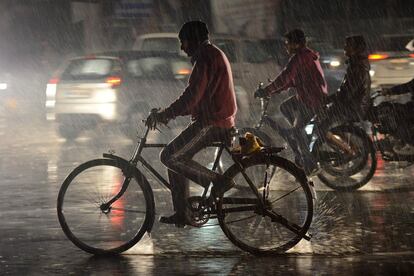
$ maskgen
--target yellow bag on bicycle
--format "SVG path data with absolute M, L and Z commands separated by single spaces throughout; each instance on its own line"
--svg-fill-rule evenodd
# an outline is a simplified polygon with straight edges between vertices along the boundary
M 245 137 L 239 137 L 239 145 L 234 147 L 232 150 L 233 153 L 247 155 L 260 151 L 263 148 L 264 144 L 260 139 L 253 134 L 249 132 L 246 132 L 244 136 Z

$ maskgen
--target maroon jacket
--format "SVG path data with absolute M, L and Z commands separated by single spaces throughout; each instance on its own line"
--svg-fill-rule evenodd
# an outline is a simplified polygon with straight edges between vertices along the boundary
M 203 125 L 213 125 L 218 127 L 229 128 L 234 126 L 235 116 L 237 110 L 232 73 L 229 61 L 223 52 L 215 46 L 206 41 L 200 46 L 192 60 L 194 65 L 188 84 L 182 95 L 165 110 L 168 117 L 172 118 L 179 116 L 191 115 L 193 120 L 201 121 Z
M 290 58 L 288 63 L 282 71 L 265 89 L 270 94 L 277 93 L 291 87 L 295 87 L 297 92 L 297 98 L 310 108 L 319 108 L 323 103 L 327 94 L 327 86 L 319 60 L 318 54 L 306 47 L 300 49 Z

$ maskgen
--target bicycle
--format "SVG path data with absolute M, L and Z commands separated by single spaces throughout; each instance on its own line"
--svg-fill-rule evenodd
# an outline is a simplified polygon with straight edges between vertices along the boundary
M 377 165 L 376 152 L 373 142 L 363 129 L 353 122 L 345 122 L 339 125 L 333 127 L 328 130 L 329 136 L 325 132 L 325 136 L 320 134 L 318 127 L 317 115 L 312 120 L 306 127 L 308 145 L 311 153 L 318 162 L 321 169 L 317 174 L 318 177 L 324 184 L 333 189 L 341 191 L 348 191 L 357 189 L 365 185 L 373 176 L 376 170 Z M 250 132 L 260 138 L 264 143 L 269 146 L 273 144 L 273 139 L 261 129 L 265 126 L 269 126 L 271 130 L 279 134 L 286 140 L 286 136 L 290 135 L 288 128 L 284 128 L 268 115 L 268 110 L 270 99 L 269 97 L 260 98 L 261 104 L 261 115 L 258 123 L 253 127 L 247 127 L 240 129 L 241 133 L 246 132 Z
M 277 155 L 283 148 L 273 147 L 266 147 L 255 153 L 245 156 L 233 152 L 228 143 L 223 142 L 210 145 L 218 148 L 218 154 L 215 159 L 212 170 L 216 169 L 224 151 L 230 155 L 234 163 L 223 174 L 235 180 L 238 188 L 232 188 L 223 195 L 216 195 L 211 191 L 212 183 L 204 189 L 202 195 L 189 197 L 186 204 L 192 214 L 190 225 L 196 227 L 208 226 L 207 222 L 217 218 L 219 225 L 229 240 L 241 249 L 251 253 L 260 255 L 285 252 L 299 242 L 303 238 L 309 241 L 310 237 L 307 233 L 313 217 L 313 190 L 303 171 L 291 162 Z M 76 167 L 65 179 L 60 189 L 57 202 L 57 213 L 60 224 L 67 237 L 79 248 L 89 253 L 101 255 L 121 253 L 138 243 L 146 232 L 151 233 L 155 217 L 155 204 L 153 191 L 146 177 L 138 168 L 138 163 L 147 169 L 154 178 L 167 188 L 171 188 L 171 184 L 150 165 L 141 154 L 144 148 L 162 148 L 166 144 L 155 144 L 147 143 L 147 136 L 150 130 L 147 128 L 143 137 L 138 139 L 130 161 L 111 153 L 104 153 L 103 158 L 91 160 Z M 274 180 L 270 182 L 269 171 L 275 169 Z

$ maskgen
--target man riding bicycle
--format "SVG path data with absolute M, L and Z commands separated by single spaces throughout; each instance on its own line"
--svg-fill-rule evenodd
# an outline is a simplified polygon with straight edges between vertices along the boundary
M 278 93 L 291 87 L 296 88 L 296 95 L 289 98 L 281 104 L 280 109 L 283 114 L 292 125 L 291 135 L 287 134 L 283 135 L 286 139 L 295 154 L 295 160 L 296 164 L 302 167 L 307 175 L 314 173 L 317 168 L 317 164 L 310 152 L 305 138 L 306 134 L 304 128 L 309 122 L 318 112 L 324 104 L 327 93 L 327 86 L 317 53 L 306 46 L 306 40 L 304 32 L 298 28 L 284 34 L 287 51 L 291 56 L 287 65 L 277 77 L 269 84 L 265 87 L 256 91 L 254 96 L 259 97 L 271 96 L 271 94 Z
M 172 186 L 172 198 L 175 212 L 172 216 L 159 218 L 161 223 L 173 224 L 181 228 L 188 222 L 187 215 L 186 201 L 189 191 L 189 179 L 205 187 L 212 181 L 214 192 L 221 193 L 233 185 L 232 181 L 192 160 L 193 156 L 199 151 L 215 142 L 227 142 L 230 137 L 230 132 L 233 128 L 237 109 L 231 68 L 228 60 L 224 53 L 209 41 L 208 29 L 205 23 L 200 21 L 189 21 L 183 25 L 179 33 L 181 48 L 191 59 L 193 69 L 186 88 L 181 96 L 168 107 L 161 111 L 150 115 L 146 122 L 147 126 L 154 128 L 158 122 L 166 124 L 169 120 L 179 116 L 191 115 L 192 121 L 188 127 L 184 130 L 166 146 L 160 155 L 162 163 L 168 167 L 169 180 Z

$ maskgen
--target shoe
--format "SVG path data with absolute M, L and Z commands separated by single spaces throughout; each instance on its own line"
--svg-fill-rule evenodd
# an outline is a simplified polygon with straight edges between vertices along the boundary
M 414 146 L 412 146 L 409 144 L 405 144 L 403 145 L 395 145 L 393 148 L 393 149 L 397 154 L 402 155 L 413 155 L 414 153 Z
M 183 228 L 186 226 L 186 222 L 184 217 L 180 216 L 176 213 L 172 214 L 174 215 L 168 216 L 161 216 L 159 220 L 160 223 L 169 224 L 173 224 L 177 227 L 179 228 Z
M 235 184 L 234 180 L 230 179 L 226 179 L 226 180 L 218 182 L 214 182 L 213 184 L 212 193 L 216 196 L 221 196 L 226 192 L 235 186 Z

